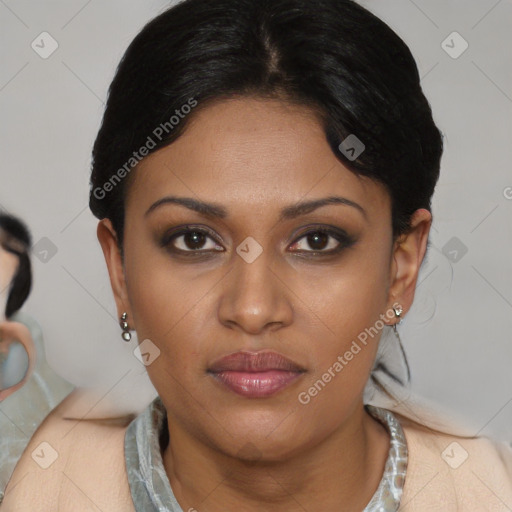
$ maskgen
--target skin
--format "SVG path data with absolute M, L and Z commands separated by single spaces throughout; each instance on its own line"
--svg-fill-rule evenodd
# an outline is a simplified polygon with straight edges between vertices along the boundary
M 19 263 L 18 257 L 14 254 L 4 249 L 4 248 L 0 243 L 0 320 L 5 319 L 5 308 L 10 285 L 17 271 Z M 2 236 L 1 231 L 0 236 Z
M 305 406 L 298 401 L 298 394 L 309 389 L 351 346 L 352 341 L 398 301 L 406 314 L 411 305 L 420 265 L 425 253 L 432 215 L 422 208 L 413 215 L 411 232 L 394 241 L 391 226 L 391 201 L 383 185 L 351 173 L 331 152 L 317 116 L 309 109 L 270 99 L 245 98 L 219 101 L 196 112 L 185 132 L 176 142 L 146 157 L 131 177 L 126 202 L 126 223 L 123 262 L 111 222 L 106 218 L 98 224 L 98 236 L 106 259 L 119 315 L 126 310 L 130 327 L 137 330 L 139 340 L 151 339 L 161 353 L 146 369 L 168 412 L 169 445 L 163 453 L 164 466 L 176 497 L 183 510 L 214 511 L 261 511 L 262 503 L 274 511 L 307 510 L 362 510 L 373 495 L 381 479 L 389 448 L 389 436 L 384 427 L 364 410 L 362 396 L 377 350 L 380 332 Z M 298 380 L 271 397 L 254 399 L 239 396 L 216 382 L 205 370 L 216 358 L 242 349 L 255 351 L 272 348 L 308 370 Z M 171 195 L 213 202 L 228 210 L 224 219 L 206 217 L 181 205 L 166 203 L 145 214 L 156 201 Z M 293 219 L 279 220 L 280 209 L 297 203 L 332 196 L 340 196 L 360 205 L 330 204 Z M 341 244 L 334 238 L 316 244 L 303 235 L 321 227 L 341 228 L 354 240 L 335 255 L 321 256 Z M 194 246 L 194 238 L 181 236 L 161 246 L 166 231 L 186 224 L 209 229 L 213 232 Z M 248 264 L 235 250 L 250 235 L 264 250 L 254 262 Z M 188 253 L 172 253 L 173 246 Z M 190 253 L 202 249 L 202 257 Z

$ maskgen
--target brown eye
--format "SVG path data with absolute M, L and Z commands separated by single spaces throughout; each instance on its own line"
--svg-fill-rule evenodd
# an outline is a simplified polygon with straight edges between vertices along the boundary
M 320 232 L 316 232 L 307 235 L 306 238 L 308 245 L 314 250 L 321 250 L 325 249 L 328 245 L 329 240 L 330 236 L 328 234 Z
M 162 241 L 162 246 L 164 246 L 175 252 L 206 252 L 214 250 L 221 251 L 224 249 L 218 245 L 209 232 L 203 229 L 195 228 L 185 228 L 176 232 L 168 233 Z
M 207 238 L 206 234 L 196 231 L 191 231 L 177 238 L 183 238 L 183 245 L 187 248 L 193 250 L 201 249 L 204 245 Z
M 292 245 L 292 251 L 297 252 L 326 254 L 327 255 L 336 253 L 356 242 L 344 232 L 342 231 L 326 229 L 315 229 L 304 234 Z

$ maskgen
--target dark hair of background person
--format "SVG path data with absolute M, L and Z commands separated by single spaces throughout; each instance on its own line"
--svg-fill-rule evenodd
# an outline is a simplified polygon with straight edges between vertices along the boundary
M 362 6 L 351 0 L 185 0 L 165 11 L 146 24 L 129 46 L 119 64 L 109 90 L 103 120 L 93 147 L 89 208 L 98 219 L 109 218 L 115 229 L 122 256 L 124 227 L 124 199 L 131 175 L 121 180 L 112 178 L 148 140 L 153 131 L 193 99 L 199 104 L 159 141 L 150 149 L 149 153 L 171 144 L 184 132 L 188 123 L 198 111 L 216 101 L 232 98 L 249 97 L 276 99 L 312 109 L 322 122 L 326 138 L 335 156 L 355 174 L 368 177 L 384 185 L 391 197 L 393 234 L 395 238 L 408 231 L 412 214 L 419 208 L 431 209 L 431 198 L 438 180 L 443 146 L 442 134 L 435 124 L 430 106 L 422 90 L 417 65 L 408 47 L 392 29 Z M 341 142 L 353 133 L 366 147 L 355 161 L 348 160 L 338 148 Z M 378 360 L 376 366 L 397 381 L 403 383 Z M 110 180 L 109 191 L 96 196 L 95 190 L 102 189 Z M 400 342 L 409 381 L 409 367 Z
M 422 91 L 418 69 L 409 48 L 396 33 L 372 13 L 350 0 L 186 0 L 165 11 L 145 25 L 126 50 L 110 86 L 103 120 L 93 147 L 90 200 L 90 207 L 95 217 L 111 219 L 122 250 L 124 223 L 124 198 L 128 179 L 121 180 L 101 200 L 94 196 L 94 190 L 105 185 L 161 123 L 165 123 L 192 98 L 199 102 L 198 106 L 148 152 L 153 152 L 173 142 L 184 130 L 191 117 L 214 100 L 244 96 L 275 98 L 313 108 L 322 120 L 327 140 L 337 158 L 354 173 L 368 177 L 385 185 L 391 197 L 394 236 L 407 232 L 412 213 L 419 208 L 430 209 L 432 196 L 438 177 L 443 146 L 442 135 L 434 123 L 430 106 Z M 337 148 L 349 134 L 354 134 L 365 144 L 365 151 L 354 161 L 349 161 Z
M 10 215 L 4 214 L 0 214 L 0 244 L 3 249 L 17 256 L 19 262 L 17 270 L 11 283 L 6 306 L 5 317 L 9 318 L 20 309 L 30 294 L 32 283 L 32 271 L 29 253 L 31 245 L 31 235 L 26 225 L 20 220 Z

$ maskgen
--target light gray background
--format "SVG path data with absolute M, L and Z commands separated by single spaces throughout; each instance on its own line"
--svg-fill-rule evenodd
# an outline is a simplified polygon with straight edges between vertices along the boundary
M 512 0 L 365 0 L 361 3 L 382 18 L 407 42 L 416 58 L 425 91 L 446 141 L 441 178 L 434 200 L 434 224 L 429 255 L 420 278 L 415 306 L 399 329 L 411 364 L 414 390 L 472 419 L 478 432 L 512 440 L 512 204 L 511 137 L 512 91 L 511 42 Z M 139 411 L 152 399 L 155 393 L 140 362 L 133 355 L 136 339 L 127 345 L 122 341 L 104 262 L 95 234 L 96 221 L 88 210 L 88 183 L 91 149 L 101 118 L 107 89 L 122 53 L 143 24 L 170 4 L 166 1 L 76 0 L 60 1 L 0 0 L 0 116 L 1 122 L 0 207 L 23 218 L 31 228 L 36 243 L 34 254 L 35 288 L 24 310 L 37 319 L 44 330 L 48 362 L 58 373 L 76 385 L 100 387 L 99 407 Z M 46 30 L 58 43 L 58 50 L 44 60 L 30 46 Z M 444 40 L 454 53 L 461 50 L 462 39 L 449 35 L 456 31 L 470 44 L 466 52 L 454 59 L 441 47 Z

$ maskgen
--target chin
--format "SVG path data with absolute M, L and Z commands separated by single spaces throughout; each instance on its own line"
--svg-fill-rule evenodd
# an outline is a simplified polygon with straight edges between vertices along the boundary
M 282 408 L 269 411 L 252 411 L 227 413 L 222 415 L 224 428 L 230 433 L 223 436 L 222 440 L 217 440 L 217 448 L 229 455 L 250 462 L 264 461 L 275 462 L 287 460 L 303 450 L 305 444 L 309 444 L 310 440 L 305 438 L 297 430 L 297 425 L 301 425 L 301 429 L 304 428 L 304 423 L 298 421 L 294 414 Z

